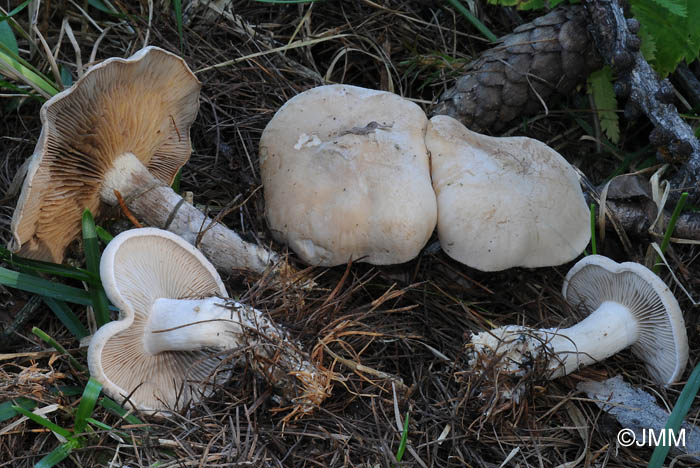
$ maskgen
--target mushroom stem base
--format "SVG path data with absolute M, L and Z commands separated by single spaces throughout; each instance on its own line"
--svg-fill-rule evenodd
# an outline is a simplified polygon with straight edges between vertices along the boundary
M 278 260 L 278 255 L 262 247 L 245 241 L 232 230 L 208 217 L 152 175 L 136 156 L 130 153 L 125 153 L 115 160 L 112 168 L 107 172 L 100 194 L 103 201 L 116 206 L 117 200 L 113 190 L 118 190 L 124 198 L 130 211 L 136 216 L 150 225 L 164 229 L 179 235 L 198 248 L 210 259 L 217 269 L 228 271 L 236 269 L 245 269 L 261 273 Z M 201 231 L 207 231 L 199 237 Z
M 521 376 L 528 372 L 537 359 L 547 358 L 548 379 L 552 379 L 566 375 L 580 368 L 603 360 L 631 345 L 637 340 L 639 333 L 638 321 L 626 307 L 614 302 L 604 302 L 600 307 L 579 323 L 566 329 L 535 329 L 519 326 L 506 326 L 475 335 L 471 341 L 475 355 L 469 362 L 473 365 L 489 356 L 499 356 L 499 366 L 504 372 L 517 376 Z
M 225 349 L 250 348 L 250 362 L 256 370 L 271 379 L 271 383 L 283 391 L 287 399 L 297 406 L 296 412 L 302 414 L 310 411 L 321 403 L 329 394 L 329 373 L 312 363 L 308 355 L 282 330 L 255 308 L 232 301 L 214 297 L 200 300 L 170 299 L 160 298 L 155 301 L 144 331 L 144 347 L 147 352 L 154 354 L 166 351 L 189 351 L 206 347 L 216 347 Z

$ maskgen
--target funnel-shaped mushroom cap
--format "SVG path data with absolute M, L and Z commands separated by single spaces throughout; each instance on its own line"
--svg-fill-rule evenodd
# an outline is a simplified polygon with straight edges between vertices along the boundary
M 656 381 L 668 384 L 673 383 L 683 374 L 688 358 L 688 342 L 682 314 L 678 303 L 666 284 L 654 273 L 638 263 L 628 262 L 619 264 L 605 257 L 597 255 L 589 255 L 578 262 L 568 273 L 564 283 L 562 292 L 567 301 L 574 306 L 581 306 L 590 313 L 606 302 L 615 302 L 627 308 L 638 321 L 639 336 L 636 342 L 631 348 L 633 353 L 645 363 L 650 374 Z
M 144 348 L 144 330 L 155 301 L 160 298 L 173 299 L 196 299 L 216 296 L 227 297 L 225 287 L 215 269 L 198 250 L 175 234 L 154 228 L 131 229 L 117 236 L 107 246 L 101 259 L 100 270 L 103 285 L 109 299 L 120 311 L 120 318 L 101 327 L 91 339 L 88 354 L 89 367 L 92 375 L 103 384 L 105 392 L 113 398 L 121 400 L 130 395 L 130 400 L 138 409 L 146 411 L 177 408 L 208 393 L 213 385 L 227 375 L 221 372 L 214 377 L 213 372 L 220 361 L 210 350 L 184 351 L 167 351 L 154 354 L 147 353 Z M 202 388 L 200 382 L 208 380 L 209 386 Z
M 331 266 L 345 263 L 351 259 L 376 264 L 395 264 L 410 260 L 418 254 L 434 230 L 437 213 L 435 196 L 431 186 L 429 160 L 424 140 L 427 117 L 419 106 L 395 94 L 345 85 L 330 85 L 311 89 L 294 97 L 281 107 L 264 130 L 260 143 L 260 161 L 265 197 L 267 222 L 277 240 L 287 243 L 306 262 L 314 265 Z
M 431 118 L 426 134 L 426 145 L 431 155 L 432 178 L 438 205 L 438 230 L 441 246 L 449 256 L 469 266 L 484 271 L 496 271 L 518 266 L 537 267 L 558 265 L 572 260 L 582 252 L 590 239 L 589 214 L 575 171 L 563 157 L 542 142 L 524 137 L 495 138 L 472 132 L 455 119 L 443 115 Z
M 27 257 L 60 262 L 66 247 L 80 232 L 82 210 L 89 208 L 96 216 L 100 210 L 100 189 L 106 172 L 110 169 L 115 158 L 125 153 L 132 153 L 161 181 L 170 184 L 181 166 L 188 160 L 191 150 L 189 131 L 198 111 L 200 83 L 180 57 L 155 47 L 147 47 L 127 59 L 111 58 L 92 68 L 70 88 L 58 94 L 45 103 L 41 110 L 42 128 L 12 221 L 13 241 L 12 249 Z

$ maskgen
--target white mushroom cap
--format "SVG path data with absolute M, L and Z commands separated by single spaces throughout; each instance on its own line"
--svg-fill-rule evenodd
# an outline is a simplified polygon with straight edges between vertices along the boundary
M 276 239 L 287 244 L 306 262 L 314 265 L 331 266 L 345 263 L 352 259 L 375 264 L 395 264 L 410 260 L 418 254 L 434 230 L 437 213 L 435 195 L 431 186 L 429 160 L 424 141 L 427 118 L 419 106 L 394 94 L 345 85 L 331 85 L 313 88 L 291 99 L 281 107 L 264 130 L 260 143 L 260 161 L 265 197 L 267 222 Z
M 104 179 L 115 159 L 126 153 L 131 153 L 159 180 L 169 185 L 179 169 L 189 158 L 191 151 L 189 131 L 199 109 L 199 92 L 201 84 L 181 58 L 158 47 L 146 47 L 127 59 L 111 58 L 93 67 L 70 88 L 53 97 L 41 107 L 42 131 L 33 154 L 12 221 L 13 243 L 10 248 L 24 256 L 56 262 L 62 261 L 65 248 L 80 232 L 82 210 L 89 208 L 96 217 L 102 208 L 100 192 Z
M 157 299 L 195 299 L 215 296 L 227 297 L 226 289 L 215 269 L 198 250 L 175 234 L 154 228 L 128 230 L 115 237 L 105 248 L 100 265 L 100 273 L 105 291 L 110 300 L 120 311 L 120 318 L 103 326 L 92 336 L 88 352 L 88 361 L 91 374 L 102 383 L 105 393 L 120 401 L 129 396 L 129 400 L 138 410 L 153 411 L 178 408 L 211 392 L 213 386 L 228 377 L 228 372 L 213 373 L 221 361 L 207 349 L 188 351 L 165 351 L 152 355 L 144 350 L 144 329 L 148 323 L 148 315 Z M 204 381 L 209 382 L 205 388 L 201 386 Z
M 639 338 L 631 347 L 632 353 L 645 363 L 649 373 L 659 383 L 670 384 L 678 380 L 685 369 L 688 358 L 688 347 L 687 334 L 679 304 L 666 284 L 656 275 L 642 265 L 633 262 L 617 263 L 605 257 L 597 255 L 589 255 L 578 262 L 568 273 L 563 286 L 562 293 L 568 302 L 575 306 L 581 306 L 589 312 L 596 310 L 605 302 L 615 302 L 627 308 L 638 321 Z
M 426 145 L 431 155 L 432 178 L 438 205 L 438 232 L 442 248 L 452 258 L 471 267 L 484 271 L 496 271 L 518 266 L 527 267 L 553 266 L 571 261 L 581 253 L 590 239 L 589 213 L 575 171 L 563 157 L 542 142 L 524 137 L 495 138 L 473 132 L 451 117 L 441 115 L 431 118 L 426 134 Z

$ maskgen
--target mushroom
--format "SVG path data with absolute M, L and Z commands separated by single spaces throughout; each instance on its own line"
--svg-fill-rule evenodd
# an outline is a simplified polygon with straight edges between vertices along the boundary
M 519 376 L 524 375 L 539 358 L 544 358 L 550 379 L 569 374 L 581 367 L 601 361 L 630 346 L 632 353 L 644 362 L 651 377 L 659 384 L 670 385 L 681 377 L 688 359 L 688 346 L 686 330 L 679 304 L 665 283 L 652 272 L 640 264 L 632 262 L 618 263 L 600 255 L 590 255 L 577 262 L 565 278 L 562 293 L 569 304 L 591 314 L 579 323 L 566 329 L 536 329 L 520 326 L 507 326 L 474 335 L 471 341 L 473 356 L 470 362 L 475 365 L 497 358 L 503 371 Z
M 308 413 L 318 406 L 328 394 L 328 374 L 314 365 L 287 333 L 273 323 L 260 311 L 228 298 L 225 287 L 212 264 L 195 248 L 177 235 L 155 228 L 143 228 L 126 231 L 116 236 L 105 248 L 100 265 L 101 278 L 107 296 L 119 310 L 119 319 L 105 324 L 92 336 L 88 351 L 89 371 L 103 386 L 108 395 L 119 400 L 127 399 L 138 410 L 149 412 L 176 410 L 206 395 L 230 376 L 228 369 L 218 370 L 223 358 L 210 348 L 226 350 L 237 348 L 250 351 L 255 368 L 271 378 L 274 385 L 281 387 L 286 397 L 292 401 L 298 414 Z
M 65 248 L 79 234 L 81 214 L 87 207 L 97 216 L 106 204 L 117 205 L 117 190 L 125 200 L 129 210 L 149 224 L 169 229 L 193 243 L 203 228 L 210 228 L 201 237 L 201 250 L 221 269 L 246 268 L 260 273 L 277 260 L 276 255 L 256 245 L 245 242 L 234 232 L 204 216 L 199 210 L 187 203 L 169 187 L 179 169 L 189 158 L 191 152 L 190 129 L 198 111 L 200 83 L 182 59 L 157 47 L 146 47 L 127 59 L 111 58 L 93 67 L 70 88 L 58 94 L 45 103 L 41 109 L 42 131 L 32 157 L 12 221 L 13 240 L 10 247 L 21 255 L 56 262 L 62 261 Z
M 438 206 L 438 233 L 441 246 L 450 257 L 471 267 L 484 271 L 497 271 L 517 266 L 536 267 L 560 265 L 577 258 L 590 240 L 589 213 L 575 170 L 562 156 L 542 142 L 524 137 L 491 137 L 472 132 L 452 117 L 440 115 L 431 119 L 426 132 L 425 142 L 431 156 L 431 173 Z
M 392 93 L 345 85 L 330 85 L 313 88 L 294 97 L 280 108 L 265 128 L 260 141 L 260 164 L 264 190 L 266 219 L 274 237 L 279 241 L 287 244 L 306 262 L 313 265 L 334 266 L 353 260 L 380 265 L 406 262 L 416 256 L 432 234 L 436 223 L 436 202 L 430 179 L 430 164 L 424 141 L 427 118 L 419 106 Z

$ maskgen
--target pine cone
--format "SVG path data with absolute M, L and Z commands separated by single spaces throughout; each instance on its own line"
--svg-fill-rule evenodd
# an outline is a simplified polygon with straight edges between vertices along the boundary
M 479 132 L 502 130 L 511 120 L 524 115 L 532 115 L 543 110 L 542 101 L 547 102 L 555 91 L 562 94 L 568 94 L 593 71 L 603 66 L 587 28 L 587 14 L 581 6 L 569 6 L 555 9 L 549 13 L 515 29 L 513 33 L 503 37 L 500 44 L 486 51 L 477 59 L 467 66 L 467 73 L 456 81 L 455 86 L 442 94 L 431 115 L 445 114 L 456 118 L 472 130 Z

